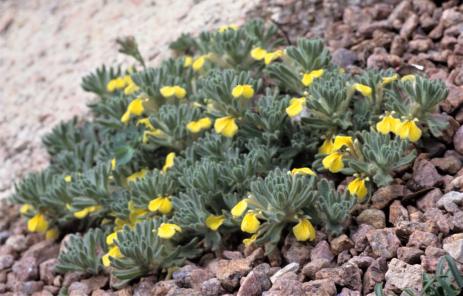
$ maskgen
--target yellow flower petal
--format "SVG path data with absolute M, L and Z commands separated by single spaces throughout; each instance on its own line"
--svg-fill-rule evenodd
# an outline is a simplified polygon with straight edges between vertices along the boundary
M 278 50 L 273 52 L 267 53 L 265 54 L 264 59 L 266 65 L 270 64 L 271 63 L 275 60 L 283 56 L 284 54 L 283 50 Z
M 29 232 L 36 232 L 45 233 L 48 228 L 48 222 L 46 219 L 45 215 L 41 214 L 42 213 L 38 213 L 35 215 L 30 219 L 29 219 L 27 224 Z
M 243 214 L 246 210 L 248 206 L 248 199 L 243 199 L 234 206 L 231 210 L 231 212 L 232 216 L 236 218 L 242 216 Z
M 185 56 L 184 58 L 184 62 L 183 66 L 186 68 L 190 67 L 191 66 L 193 62 L 193 58 L 190 56 Z
M 368 192 L 368 190 L 365 184 L 365 179 L 363 179 L 359 177 L 357 177 L 348 184 L 347 188 L 351 195 L 355 196 L 360 200 L 362 201 L 364 199 Z
M 131 95 L 138 91 L 139 91 L 139 87 L 134 83 L 133 82 L 131 83 L 127 86 L 124 89 L 124 94 L 127 95 Z
M 323 166 L 331 172 L 336 173 L 340 171 L 344 168 L 344 164 L 342 159 L 343 157 L 342 153 L 338 152 L 333 152 L 325 157 L 322 161 Z
M 252 234 L 257 232 L 260 226 L 260 222 L 257 217 L 256 213 L 252 211 L 248 211 L 248 212 L 244 217 L 241 223 L 241 230 L 248 233 Z
M 147 174 L 148 170 L 147 169 L 143 169 L 139 171 L 134 173 L 127 177 L 127 181 L 129 182 L 133 182 L 137 181 L 137 180 L 142 178 Z
M 228 30 L 234 30 L 234 31 L 238 30 L 239 26 L 235 24 L 231 24 L 229 25 L 224 25 L 219 27 L 218 32 L 222 33 Z
M 247 247 L 253 243 L 254 242 L 255 242 L 258 236 L 257 232 L 256 234 L 254 234 L 250 237 L 246 239 L 243 240 L 243 244 Z
M 106 237 L 106 244 L 108 245 L 112 245 L 114 244 L 114 240 L 118 239 L 117 238 L 117 233 L 119 232 L 114 231 L 116 232 L 114 232 L 110 234 Z
M 107 83 L 107 85 L 106 90 L 111 93 L 115 91 L 116 89 L 117 83 L 115 79 L 111 80 Z
M 89 213 L 89 208 L 87 208 L 89 207 L 85 208 L 79 211 L 75 212 L 74 213 L 74 217 L 79 218 L 77 219 L 82 219 L 88 216 L 90 212 Z
M 68 175 L 64 176 L 64 178 L 65 182 L 69 183 L 72 182 L 72 176 L 71 175 Z
M 303 110 L 305 106 L 306 101 L 307 100 L 303 97 L 299 98 L 292 98 L 290 101 L 290 105 L 286 108 L 286 112 L 288 115 L 288 116 L 292 118 L 299 115 Z
M 325 139 L 323 143 L 320 147 L 319 149 L 319 153 L 325 154 L 329 154 L 333 152 L 334 152 L 333 143 L 333 141 L 330 137 L 329 139 Z
M 29 204 L 23 204 L 20 208 L 20 212 L 21 214 L 25 214 L 28 213 L 28 212 L 33 210 L 33 206 Z
M 163 223 L 159 226 L 157 234 L 160 238 L 167 239 L 169 239 L 173 237 L 177 232 L 181 232 L 182 230 L 178 225 L 169 223 Z
M 166 98 L 169 98 L 175 95 L 175 88 L 171 86 L 165 86 L 160 89 L 160 91 L 161 95 Z
M 142 118 L 144 119 L 139 119 L 136 124 L 137 126 L 141 124 L 145 126 L 148 129 L 153 130 L 155 129 L 151 122 L 149 118 Z
M 394 75 L 386 77 L 383 77 L 382 80 L 382 84 L 385 85 L 386 85 L 392 82 L 397 80 L 399 75 L 395 74 Z
M 132 115 L 139 116 L 144 112 L 143 101 L 141 98 L 137 98 L 130 103 L 127 109 Z
M 314 70 L 308 73 L 306 73 L 303 75 L 302 82 L 305 87 L 309 86 L 313 83 L 314 79 L 321 77 L 324 73 L 324 69 L 317 69 L 319 70 Z
M 390 132 L 391 132 L 395 133 L 398 128 L 401 124 L 401 122 L 399 119 L 395 118 L 391 115 L 387 115 L 383 117 L 381 121 L 379 121 L 376 125 L 376 129 L 381 133 L 386 135 Z
M 55 240 L 59 235 L 59 231 L 55 228 L 51 228 L 53 229 L 50 229 L 46 231 L 45 236 L 46 240 Z
M 196 121 L 192 121 L 187 124 L 187 128 L 190 132 L 195 133 L 197 133 L 205 129 L 207 129 L 211 127 L 212 123 L 211 119 L 209 117 L 205 117 Z
M 353 143 L 352 137 L 348 136 L 336 136 L 333 143 L 333 148 L 334 150 L 338 150 L 345 146 L 350 147 L 352 147 Z
M 216 133 L 221 134 L 226 137 L 227 137 L 231 138 L 235 136 L 238 131 L 238 127 L 235 121 L 235 120 L 236 119 L 231 116 L 227 116 L 220 118 L 216 119 L 214 126 Z
M 186 95 L 187 94 L 186 90 L 182 87 L 178 86 L 174 86 L 174 88 L 175 96 L 179 99 L 183 99 Z
M 396 132 L 399 137 L 403 139 L 404 139 L 408 138 L 411 142 L 415 142 L 419 140 L 421 138 L 422 132 L 420 128 L 416 125 L 415 120 L 407 120 L 403 122 L 402 122 L 397 128 Z
M 130 120 L 130 116 L 132 115 L 139 116 L 144 112 L 143 102 L 142 98 L 138 98 L 129 103 L 129 104 L 126 111 L 121 118 L 121 122 L 126 123 Z
M 144 131 L 143 135 L 143 140 L 142 138 L 143 143 L 147 144 L 150 136 L 157 138 L 162 139 L 166 137 L 166 135 L 162 130 L 158 129 L 153 129 L 155 130 L 145 131 Z
M 308 219 L 304 218 L 299 220 L 298 224 L 295 225 L 292 229 L 294 235 L 297 240 L 300 241 L 314 240 L 316 236 L 316 233 L 315 229 L 312 224 Z
M 194 71 L 200 71 L 203 67 L 205 63 L 207 55 L 203 55 L 194 60 L 192 67 Z
M 183 99 L 186 95 L 187 94 L 186 90 L 182 87 L 176 85 L 174 86 L 165 86 L 160 89 L 160 92 L 163 97 L 168 98 L 174 97 L 174 96 L 179 99 Z
M 407 75 L 406 75 L 401 78 L 401 81 L 406 82 L 404 81 L 409 81 L 414 82 L 416 80 L 416 76 L 411 74 Z
M 301 168 L 295 168 L 291 170 L 291 175 L 299 175 L 297 174 L 304 175 L 309 175 L 316 176 L 315 172 L 309 168 L 308 167 L 305 167 Z
M 163 172 L 167 172 L 166 171 L 174 166 L 174 162 L 176 155 L 174 152 L 170 152 L 166 157 L 165 162 L 162 169 Z
M 169 196 L 164 197 L 160 196 L 150 201 L 148 208 L 151 212 L 156 212 L 158 211 L 163 214 L 169 214 L 172 210 L 173 206 Z
M 111 161 L 111 170 L 115 170 L 117 165 L 116 159 L 114 157 Z
M 252 49 L 250 53 L 251 57 L 255 60 L 257 60 L 259 61 L 264 59 L 267 52 L 265 49 L 258 47 L 253 49 Z
M 209 215 L 206 219 L 206 221 L 205 222 L 208 228 L 214 231 L 217 231 L 220 226 L 222 225 L 225 220 L 225 219 L 224 215 Z
M 119 248 L 120 247 L 114 246 L 109 250 L 107 254 L 105 254 L 102 258 L 102 262 L 105 267 L 109 267 L 110 265 L 110 257 L 117 258 L 123 257 L 122 256 L 122 254 Z
M 360 84 L 361 83 L 356 83 L 353 85 L 353 89 L 354 89 L 362 94 L 363 96 L 368 97 L 372 95 L 372 88 L 366 85 Z
M 252 86 L 253 85 L 246 84 L 244 85 L 238 85 L 234 87 L 232 91 L 232 95 L 234 98 L 238 98 L 242 97 L 246 99 L 248 99 L 252 98 L 254 94 L 254 90 Z
M 103 266 L 108 267 L 110 266 L 110 263 L 109 254 L 106 254 L 102 256 L 102 260 Z

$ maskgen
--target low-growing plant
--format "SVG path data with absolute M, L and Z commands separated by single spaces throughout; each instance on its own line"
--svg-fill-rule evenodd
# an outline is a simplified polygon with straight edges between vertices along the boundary
M 332 63 L 330 54 L 321 41 L 301 39 L 296 45 L 284 47 L 275 27 L 256 20 L 241 26 L 225 26 L 214 32 L 204 32 L 197 37 L 183 35 L 171 45 L 176 55 L 155 67 L 149 66 L 132 37 L 119 39 L 120 52 L 134 58 L 134 66 L 102 66 L 82 80 L 82 88 L 98 96 L 89 106 L 92 116 L 61 123 L 42 139 L 51 159 L 49 169 L 31 174 L 18 183 L 12 201 L 22 205 L 21 212 L 27 220 L 29 231 L 46 233 L 49 238 L 57 237 L 60 232 L 87 232 L 81 237 L 72 237 L 59 259 L 60 271 L 75 270 L 96 273 L 107 267 L 123 283 L 152 272 L 159 272 L 208 250 L 217 250 L 242 238 L 244 244 L 264 245 L 269 253 L 287 235 L 292 235 L 301 242 L 315 240 L 317 227 L 332 236 L 342 233 L 354 203 L 366 201 L 375 188 L 391 183 L 396 170 L 412 162 L 415 156 L 414 143 L 425 137 L 439 134 L 445 125 L 434 112 L 447 93 L 443 83 L 416 76 L 400 76 L 392 71 L 367 71 L 360 75 L 351 75 Z M 348 177 L 347 190 L 337 191 L 335 183 L 326 179 L 329 174 Z

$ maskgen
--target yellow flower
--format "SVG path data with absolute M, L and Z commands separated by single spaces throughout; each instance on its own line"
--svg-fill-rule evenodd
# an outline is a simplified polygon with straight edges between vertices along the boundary
M 292 118 L 300 114 L 303 110 L 305 106 L 306 100 L 306 98 L 305 97 L 301 97 L 299 98 L 292 98 L 290 101 L 290 105 L 286 108 L 286 112 L 288 115 L 288 116 Z
M 144 112 L 143 102 L 142 98 L 139 97 L 131 102 L 128 106 L 126 111 L 121 118 L 121 122 L 126 123 L 130 120 L 130 116 L 132 115 L 139 116 Z
M 139 119 L 136 124 L 137 126 L 141 124 L 145 126 L 147 128 L 151 130 L 154 130 L 155 129 L 151 122 L 149 118 L 142 118 L 144 119 Z
M 386 135 L 390 132 L 391 132 L 395 133 L 398 127 L 400 126 L 401 122 L 399 119 L 395 118 L 390 114 L 386 114 L 386 115 L 382 117 L 381 121 L 379 121 L 376 125 L 376 129 L 381 133 Z
M 186 95 L 187 94 L 186 90 L 182 87 L 176 85 L 174 86 L 165 86 L 160 89 L 160 92 L 162 96 L 166 98 L 170 98 L 174 96 L 179 99 L 183 99 Z
M 348 136 L 336 136 L 333 143 L 333 150 L 336 151 L 340 149 L 345 146 L 350 147 L 352 147 L 353 143 L 352 137 Z
M 218 229 L 223 223 L 225 219 L 224 215 L 209 215 L 206 219 L 206 221 L 205 222 L 208 228 L 214 231 L 217 231 Z
M 133 82 L 131 78 L 130 77 L 130 82 L 128 84 L 124 89 L 124 94 L 127 95 L 131 95 L 136 92 L 139 91 L 139 87 Z
M 305 167 L 301 168 L 295 168 L 291 170 L 291 175 L 299 175 L 297 174 L 304 175 L 309 175 L 316 176 L 315 172 L 309 168 L 308 167 Z
M 130 182 L 134 182 L 139 179 L 144 177 L 147 174 L 148 170 L 146 169 L 141 169 L 143 170 L 134 173 L 127 177 L 127 181 Z
M 258 236 L 257 232 L 256 234 L 254 234 L 250 237 L 246 239 L 243 240 L 243 244 L 247 247 L 253 243 L 254 242 L 255 242 Z
M 248 211 L 244 217 L 241 223 L 241 230 L 248 233 L 252 234 L 257 232 L 260 226 L 260 222 L 257 218 L 257 214 L 256 213 L 252 211 Z
M 32 205 L 28 204 L 23 204 L 20 208 L 20 210 L 19 210 L 21 214 L 25 214 L 34 209 Z
M 363 200 L 367 194 L 368 192 L 367 188 L 365 184 L 365 179 L 358 177 L 357 177 L 349 183 L 347 187 L 347 188 L 351 195 L 356 196 L 359 200 Z
M 324 158 L 323 158 L 322 162 L 323 166 L 331 172 L 336 173 L 340 171 L 344 168 L 343 157 L 342 153 L 340 152 L 333 152 Z
M 111 161 L 111 170 L 115 171 L 114 170 L 116 169 L 117 163 L 115 158 L 114 157 Z
M 182 230 L 178 225 L 169 223 L 163 223 L 159 226 L 157 235 L 161 238 L 165 239 L 169 239 L 173 237 L 177 232 L 181 232 Z
M 218 32 L 222 33 L 228 30 L 234 30 L 234 31 L 238 30 L 239 26 L 235 24 L 231 24 L 229 25 L 224 25 L 219 27 Z
M 106 243 L 109 247 L 109 245 L 113 245 L 114 244 L 114 240 L 118 239 L 117 238 L 117 236 L 118 232 L 116 231 L 114 232 L 113 232 L 107 236 L 106 237 Z
M 238 85 L 234 87 L 232 91 L 232 95 L 234 98 L 238 98 L 243 97 L 247 99 L 249 99 L 253 97 L 254 93 L 254 89 L 253 89 L 252 85 L 246 84 L 244 85 Z
M 187 126 L 186 126 L 189 131 L 193 133 L 197 133 L 205 129 L 209 129 L 211 127 L 212 123 L 211 119 L 209 117 L 205 117 L 196 121 L 192 121 L 187 124 Z
M 334 151 L 333 144 L 333 140 L 330 138 L 326 139 L 325 139 L 323 143 L 320 147 L 319 149 L 319 153 L 325 154 L 329 154 L 333 152 Z
M 303 75 L 302 82 L 305 87 L 309 86 L 313 83 L 314 79 L 321 77 L 324 73 L 324 69 L 317 69 L 319 70 L 314 70 L 308 73 L 306 73 Z
M 421 138 L 422 132 L 420 128 L 418 127 L 416 123 L 417 119 L 413 120 L 407 120 L 401 123 L 397 128 L 396 133 L 399 137 L 403 139 L 407 138 L 412 142 L 416 142 Z
M 129 212 L 129 223 L 134 226 L 139 219 L 140 218 L 146 215 L 148 212 L 147 210 L 140 208 L 136 208 L 133 202 L 134 201 L 129 201 L 128 206 Z
M 316 233 L 315 229 L 312 224 L 308 219 L 304 218 L 303 219 L 299 219 L 299 222 L 292 229 L 293 233 L 295 237 L 298 241 L 305 241 L 309 240 L 311 241 L 315 239 Z
M 109 267 L 110 265 L 110 257 L 117 258 L 123 257 L 118 246 L 114 246 L 109 250 L 107 254 L 105 254 L 102 258 L 102 262 L 105 267 Z
M 238 131 L 238 127 L 235 121 L 235 120 L 236 119 L 231 116 L 227 116 L 220 118 L 216 119 L 214 126 L 216 133 L 221 134 L 226 137 L 227 137 L 231 138 L 235 136 Z
M 148 143 L 149 137 L 150 136 L 154 137 L 159 138 L 161 139 L 166 137 L 166 135 L 162 130 L 158 129 L 154 129 L 149 131 L 144 131 L 143 135 L 143 139 L 142 140 L 144 144 Z
M 284 54 L 283 50 L 277 50 L 273 52 L 266 53 L 264 59 L 266 65 L 270 64 L 270 63 L 279 58 L 283 56 Z
M 153 212 L 157 212 L 158 211 L 163 214 L 169 214 L 172 210 L 173 206 L 169 196 L 160 196 L 150 201 L 148 207 L 149 211 Z
M 184 62 L 183 66 L 186 68 L 190 67 L 191 66 L 193 62 L 193 58 L 192 57 L 187 55 L 187 56 L 184 57 Z
M 264 59 L 267 53 L 268 52 L 264 49 L 259 47 L 252 49 L 250 53 L 251 57 L 255 60 L 257 60 L 259 61 Z
M 239 202 L 231 209 L 231 213 L 234 218 L 241 217 L 246 210 L 248 206 L 248 199 L 244 199 Z
M 137 208 L 139 209 L 136 209 L 130 210 L 129 217 L 129 223 L 130 225 L 134 225 L 142 219 L 150 211 L 146 211 L 148 210 Z
M 208 55 L 203 55 L 197 58 L 193 61 L 192 67 L 194 71 L 200 71 L 203 67 L 205 63 L 207 56 Z
M 77 219 L 82 219 L 86 217 L 90 214 L 94 212 L 99 211 L 101 208 L 101 206 L 90 206 L 76 212 L 74 212 L 74 217 L 79 218 Z
M 173 167 L 174 163 L 174 162 L 176 155 L 174 152 L 170 152 L 166 157 L 165 162 L 163 166 L 162 171 L 165 172 L 169 169 Z
M 70 183 L 72 180 L 72 176 L 71 175 L 68 175 L 64 176 L 64 178 L 65 182 Z
M 59 231 L 55 228 L 51 228 L 53 229 L 50 229 L 46 231 L 45 236 L 46 240 L 55 240 L 59 235 Z
M 386 77 L 383 77 L 382 80 L 382 84 L 385 85 L 386 85 L 392 82 L 397 80 L 399 75 L 395 74 L 394 75 Z
M 368 97 L 372 95 L 372 88 L 366 85 L 358 83 L 356 83 L 353 85 L 353 89 L 359 92 L 364 96 Z
M 27 226 L 29 231 L 32 232 L 36 232 L 45 233 L 48 228 L 49 225 L 47 220 L 46 219 L 45 215 L 44 215 L 40 213 L 35 214 L 32 218 L 28 220 Z
M 127 80 L 126 77 L 119 77 L 109 81 L 107 85 L 107 90 L 108 92 L 112 92 L 125 88 L 127 84 Z
M 106 89 L 107 91 L 112 93 L 113 92 L 117 89 L 116 88 L 117 83 L 115 79 L 111 80 L 107 83 Z
M 409 81 L 414 82 L 416 80 L 416 76 L 411 74 L 407 75 L 406 75 L 401 78 L 401 81 L 404 82 Z

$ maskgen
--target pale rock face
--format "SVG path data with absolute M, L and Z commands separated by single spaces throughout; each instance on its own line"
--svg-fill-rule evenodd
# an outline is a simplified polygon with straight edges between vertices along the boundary
M 147 1 L 134 0 L 128 1 L 49 1 L 45 0 L 31 1 L 6 0 L 0 2 L 0 72 L 3 73 L 0 96 L 0 198 L 8 196 L 12 193 L 12 182 L 29 172 L 45 168 L 48 162 L 47 155 L 41 144 L 41 136 L 50 131 L 55 124 L 62 120 L 68 120 L 77 115 L 85 115 L 88 111 L 85 105 L 95 97 L 80 88 L 81 78 L 103 64 L 109 65 L 120 64 L 126 67 L 134 62 L 118 53 L 115 42 L 115 38 L 131 35 L 138 41 L 141 52 L 150 65 L 155 65 L 170 55 L 168 44 L 184 33 L 197 33 L 203 30 L 214 30 L 224 24 L 243 24 L 247 12 L 257 5 L 258 0 L 243 0 L 231 1 L 211 0 L 199 1 L 191 0 Z
M 385 289 L 391 291 L 400 293 L 402 291 L 406 288 L 410 288 L 416 290 L 414 291 L 420 292 L 422 288 L 422 277 L 423 269 L 421 265 L 411 265 L 404 262 L 395 258 L 393 258 L 388 265 L 388 270 L 385 275 L 386 283 Z

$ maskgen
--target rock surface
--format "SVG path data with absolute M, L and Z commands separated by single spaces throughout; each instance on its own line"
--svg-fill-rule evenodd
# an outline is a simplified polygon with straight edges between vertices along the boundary
M 255 7 L 259 1 L 255 0 L 222 1 L 216 0 L 197 1 L 193 0 L 149 1 L 132 0 L 128 1 L 99 1 L 87 0 L 75 2 L 69 1 L 50 2 L 46 0 L 30 1 L 0 0 L 0 71 L 6 73 L 0 93 L 2 110 L 0 117 L 0 197 L 5 197 L 11 194 L 12 181 L 30 171 L 44 168 L 48 162 L 46 153 L 39 139 L 61 120 L 68 120 L 77 115 L 82 115 L 87 112 L 86 103 L 92 100 L 92 95 L 83 92 L 79 85 L 82 77 L 102 64 L 110 65 L 122 63 L 127 67 L 133 62 L 116 52 L 115 38 L 132 35 L 137 39 L 141 51 L 150 64 L 155 64 L 169 56 L 168 44 L 183 33 L 196 33 L 204 30 L 215 29 L 224 24 L 235 23 L 241 24 L 247 11 Z

